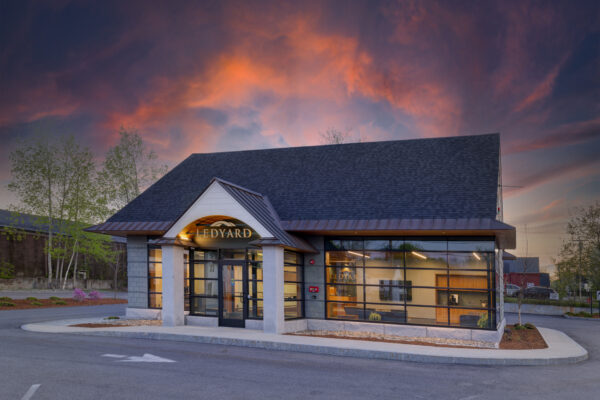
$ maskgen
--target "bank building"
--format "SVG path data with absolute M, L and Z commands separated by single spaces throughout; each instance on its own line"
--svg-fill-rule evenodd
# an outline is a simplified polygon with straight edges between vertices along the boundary
M 503 222 L 502 190 L 499 134 L 484 135 L 193 154 L 105 222 L 87 229 L 94 232 L 127 237 L 128 317 L 160 318 L 165 326 L 189 325 L 238 327 L 280 334 L 305 330 L 347 330 L 388 333 L 401 336 L 456 337 L 498 343 L 504 329 L 502 251 L 516 247 L 515 228 Z

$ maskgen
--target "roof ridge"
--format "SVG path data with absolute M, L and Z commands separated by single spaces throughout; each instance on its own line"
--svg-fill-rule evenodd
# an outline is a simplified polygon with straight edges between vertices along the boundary
M 209 185 L 216 181 L 220 183 L 224 184 L 249 193 L 262 198 L 264 197 L 264 195 L 260 193 L 254 191 L 241 186 L 225 180 L 221 178 L 217 177 L 213 177 L 211 180 Z
M 468 138 L 490 136 L 499 136 L 501 132 L 489 132 L 489 133 L 465 135 L 453 136 L 429 137 L 424 137 L 404 139 L 399 139 L 375 141 L 364 141 L 333 144 L 306 145 L 300 146 L 275 147 L 258 149 L 235 150 L 221 151 L 215 151 L 207 153 L 191 153 L 188 157 L 200 155 L 235 153 L 246 152 L 257 152 L 278 150 L 291 149 L 317 148 L 349 146 L 354 145 L 384 144 L 386 143 L 409 142 L 419 141 L 442 140 L 457 140 L 463 138 Z

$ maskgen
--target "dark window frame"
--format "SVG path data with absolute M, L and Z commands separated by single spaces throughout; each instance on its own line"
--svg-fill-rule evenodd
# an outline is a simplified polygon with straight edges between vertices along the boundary
M 324 284 L 325 288 L 324 311 L 325 319 L 348 321 L 348 319 L 331 317 L 328 314 L 328 304 L 332 303 L 341 304 L 363 304 L 363 318 L 360 322 L 371 322 L 406 325 L 439 326 L 455 328 L 490 330 L 497 330 L 498 322 L 496 295 L 497 256 L 495 242 L 495 238 L 491 236 L 479 237 L 420 237 L 416 236 L 396 237 L 332 237 L 325 236 L 323 257 L 324 265 Z M 405 282 L 407 278 L 406 270 L 436 270 L 447 274 L 447 287 L 415 285 L 411 285 L 411 289 L 432 289 L 438 291 L 446 291 L 448 298 L 445 305 L 436 304 L 434 305 L 408 304 L 406 295 L 403 302 L 389 303 L 367 302 L 366 287 L 382 287 L 379 285 L 366 283 L 366 268 L 389 269 L 402 270 Z M 430 253 L 445 254 L 446 268 L 433 268 L 407 267 L 407 254 L 409 249 L 393 249 L 392 241 L 401 242 L 419 241 L 446 242 L 446 250 L 421 250 Z M 328 283 L 327 268 L 344 267 L 340 265 L 331 265 L 327 263 L 327 251 L 336 251 L 345 252 L 349 251 L 361 253 L 362 265 L 357 264 L 351 267 L 356 269 L 357 275 L 362 267 L 362 284 L 336 283 Z M 412 323 L 407 320 L 407 307 L 424 307 L 440 309 L 447 309 L 447 324 L 434 324 Z M 404 307 L 405 319 L 404 323 L 381 321 L 370 321 L 366 318 L 367 304 Z M 458 253 L 470 254 L 474 252 L 485 254 L 489 257 L 490 264 L 488 268 L 451 268 L 448 261 L 449 254 Z M 486 327 L 461 326 L 451 323 L 451 309 L 464 309 L 487 312 L 488 323 Z M 450 287 L 450 276 L 455 272 L 486 272 L 485 276 L 487 285 L 487 289 Z M 479 307 L 457 306 L 450 305 L 450 294 L 457 291 L 468 292 L 487 293 L 487 307 Z M 336 300 L 329 300 L 329 286 L 353 286 L 358 287 L 363 286 L 363 302 L 347 302 Z M 402 260 L 402 267 L 386 265 L 382 266 L 372 265 L 366 266 L 365 252 L 378 252 L 403 253 Z M 449 250 L 449 243 L 454 242 L 492 242 L 495 250 Z M 365 241 L 388 241 L 388 245 L 380 249 L 366 248 Z M 339 248 L 331 245 L 331 241 L 336 241 L 340 244 Z M 345 241 L 353 243 L 347 248 L 343 245 Z M 357 242 L 363 242 L 359 250 Z M 390 254 L 392 261 L 395 255 Z
M 289 318 L 284 316 L 285 320 L 293 320 L 305 318 L 305 300 L 304 269 L 304 256 L 302 253 L 296 252 L 289 250 L 284 250 L 284 284 L 289 283 L 300 285 L 300 298 L 287 300 L 284 296 L 284 309 L 286 302 L 300 302 L 300 312 L 298 316 Z M 300 281 L 291 281 L 285 280 L 285 266 L 293 267 L 297 268 L 296 279 L 300 279 Z M 297 262 L 295 263 L 285 261 L 285 252 L 294 253 L 296 256 Z M 285 310 L 284 313 L 285 316 Z
M 249 285 L 255 282 L 262 282 L 262 279 L 252 279 L 248 274 L 248 268 L 254 265 L 259 265 L 262 270 L 263 261 L 249 258 L 252 250 L 262 250 L 258 248 L 246 247 L 244 259 L 236 259 L 224 258 L 224 253 L 242 249 L 208 249 L 198 248 L 190 249 L 190 279 L 192 284 L 194 280 L 207 280 L 216 282 L 218 291 L 216 296 L 212 295 L 198 295 L 194 293 L 194 289 L 192 285 L 190 287 L 190 308 L 189 315 L 194 316 L 199 316 L 217 318 L 220 311 L 217 311 L 217 315 L 207 314 L 194 310 L 193 304 L 193 299 L 199 298 L 212 299 L 219 299 L 221 290 L 220 286 L 221 282 L 219 278 L 195 278 L 195 269 L 197 264 L 199 265 L 210 262 L 215 263 L 218 269 L 223 261 L 243 262 L 243 275 L 246 284 L 243 289 L 244 305 L 243 319 L 258 320 L 262 320 L 263 316 L 257 317 L 249 313 L 249 305 L 250 301 L 255 301 L 257 306 L 264 299 L 256 297 L 248 298 L 249 292 Z M 193 257 L 195 251 L 217 252 L 217 259 L 206 259 L 198 260 Z
M 159 292 L 151 291 L 151 281 L 161 279 L 161 289 L 162 287 L 162 250 L 161 246 L 153 245 L 148 245 L 147 248 L 147 299 L 149 309 L 162 309 L 162 290 Z M 161 264 L 161 273 L 160 277 L 153 276 L 152 278 L 150 275 L 150 268 L 151 264 Z M 161 250 L 161 255 L 160 262 L 156 261 L 150 261 L 151 250 Z M 152 295 L 160 295 L 161 301 L 161 307 L 157 307 L 156 305 L 152 306 Z

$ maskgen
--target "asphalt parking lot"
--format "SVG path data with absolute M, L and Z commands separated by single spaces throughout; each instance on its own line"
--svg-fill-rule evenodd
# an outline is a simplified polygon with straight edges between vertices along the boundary
M 67 335 L 47 335 L 23 331 L 18 327 L 25 323 L 47 320 L 123 314 L 125 305 L 6 311 L 0 312 L 0 361 L 4 367 L 0 379 L 0 399 L 21 399 L 26 395 L 33 399 L 151 399 L 180 398 L 223 399 L 387 399 L 504 399 L 515 395 L 538 399 L 595 398 L 600 390 L 600 322 L 566 320 L 559 317 L 526 316 L 524 320 L 542 326 L 562 330 L 589 350 L 590 360 L 574 365 L 542 367 L 476 367 L 453 365 L 437 365 L 403 362 L 359 359 L 214 345 L 132 339 Z M 507 319 L 512 323 L 517 316 L 510 314 Z

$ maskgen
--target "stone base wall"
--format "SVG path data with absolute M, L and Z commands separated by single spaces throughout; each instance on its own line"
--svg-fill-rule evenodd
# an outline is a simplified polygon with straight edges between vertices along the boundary
M 259 330 L 263 330 L 263 321 L 261 320 L 247 320 L 249 319 L 245 320 L 245 328 L 250 329 Z
M 346 331 L 366 333 L 371 333 L 381 335 L 398 336 L 414 338 L 432 338 L 449 339 L 482 342 L 497 348 L 504 332 L 504 328 L 506 324 L 505 319 L 500 323 L 499 329 L 494 331 L 488 330 L 442 327 L 415 326 L 387 324 L 366 323 L 347 321 L 321 320 L 307 319 L 307 330 L 334 331 Z
M 187 315 L 185 318 L 185 324 L 187 325 L 194 326 L 213 327 L 217 327 L 218 325 L 218 318 L 214 317 L 193 316 Z
M 161 319 L 161 310 L 156 309 L 152 309 L 132 308 L 128 307 L 126 310 L 126 317 L 134 319 Z

